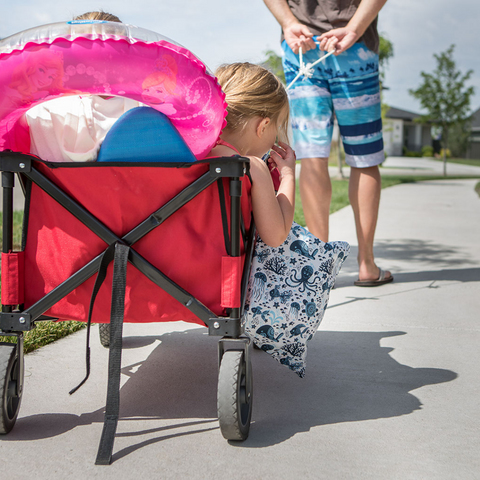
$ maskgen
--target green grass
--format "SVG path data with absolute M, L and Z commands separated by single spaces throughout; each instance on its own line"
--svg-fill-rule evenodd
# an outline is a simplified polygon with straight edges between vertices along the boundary
M 330 208 L 330 214 L 335 212 L 349 205 L 350 204 L 348 196 L 348 179 L 340 180 L 332 179 L 332 196 Z M 385 188 L 400 184 L 431 180 L 445 180 L 445 177 L 441 176 L 400 176 L 389 175 L 387 176 L 382 176 L 382 189 Z M 302 208 L 298 183 L 297 181 L 296 196 L 295 215 L 294 220 L 302 226 L 306 226 Z M 480 181 L 476 188 L 480 196 Z M 451 180 L 453 177 L 449 177 Z
M 51 321 L 35 322 L 35 328 L 24 335 L 24 353 L 29 353 L 41 347 L 82 329 L 86 326 L 86 322 L 66 321 L 57 322 Z M 16 343 L 16 337 L 0 337 L 0 341 Z
M 15 211 L 13 214 L 13 250 L 17 251 L 21 249 L 22 233 L 23 212 L 19 211 Z M 0 211 L 0 235 L 3 231 L 3 215 Z M 0 237 L 0 249 L 2 246 L 3 233 Z

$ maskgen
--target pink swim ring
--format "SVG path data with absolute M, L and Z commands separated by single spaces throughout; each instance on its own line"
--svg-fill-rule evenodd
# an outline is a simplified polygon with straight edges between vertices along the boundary
M 215 144 L 226 123 L 226 110 L 225 97 L 215 77 L 197 57 L 177 43 L 155 32 L 122 23 L 99 21 L 72 21 L 46 25 L 21 32 L 0 41 L 0 151 L 9 149 L 29 154 L 28 132 L 22 119 L 23 114 L 34 105 L 59 97 L 69 95 L 88 94 L 126 97 L 143 103 L 167 115 L 197 158 L 204 158 Z

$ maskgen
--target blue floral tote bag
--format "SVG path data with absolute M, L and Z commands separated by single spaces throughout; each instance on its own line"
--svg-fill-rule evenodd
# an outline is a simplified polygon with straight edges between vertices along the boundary
M 255 345 L 295 372 L 301 377 L 305 375 L 307 344 L 313 337 L 324 315 L 328 302 L 329 294 L 342 265 L 349 253 L 350 248 L 348 243 L 341 241 L 324 243 L 295 222 L 286 240 L 280 247 L 274 248 L 268 246 L 257 236 L 246 299 L 244 321 L 245 332 Z

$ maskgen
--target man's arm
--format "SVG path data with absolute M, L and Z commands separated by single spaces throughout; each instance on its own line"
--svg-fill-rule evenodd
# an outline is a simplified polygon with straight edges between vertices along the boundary
M 297 18 L 294 16 L 285 0 L 264 0 L 264 2 L 282 28 L 286 42 L 295 54 L 297 54 L 301 46 L 303 52 L 317 48 L 312 38 L 313 34 L 309 31 L 308 27 L 299 22 Z
M 363 35 L 370 24 L 371 24 L 385 4 L 387 0 L 362 0 L 357 10 L 352 18 L 349 22 L 346 27 L 331 30 L 323 34 L 319 37 L 321 50 L 329 51 L 336 50 L 335 55 L 338 55 L 349 48 Z

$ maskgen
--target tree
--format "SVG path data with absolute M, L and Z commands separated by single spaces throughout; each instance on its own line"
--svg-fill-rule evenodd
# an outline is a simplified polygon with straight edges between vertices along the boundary
M 471 122 L 470 120 L 465 123 L 460 124 L 456 124 L 449 130 L 448 141 L 449 149 L 451 153 L 452 157 L 456 157 L 456 158 L 465 156 L 468 148 L 469 140 L 471 133 Z
M 262 64 L 266 68 L 273 73 L 285 84 L 285 77 L 282 64 L 282 58 L 277 53 L 272 50 L 268 50 L 263 53 L 266 57 Z
M 418 121 L 422 123 L 433 123 L 441 127 L 442 132 L 441 139 L 443 151 L 443 159 L 444 165 L 443 172 L 446 177 L 446 153 L 449 146 L 449 136 L 451 131 L 458 128 L 464 130 L 471 118 L 470 103 L 474 90 L 473 86 L 467 87 L 466 83 L 474 71 L 470 70 L 463 74 L 457 69 L 453 56 L 455 45 L 452 44 L 446 51 L 439 54 L 434 54 L 437 63 L 437 67 L 432 74 L 420 72 L 424 82 L 416 89 L 410 89 L 409 93 L 420 101 L 421 105 L 428 113 L 420 117 Z
M 390 58 L 392 58 L 394 54 L 394 50 L 392 42 L 382 33 L 379 37 L 379 68 L 380 82 L 383 83 L 385 76 L 385 72 L 389 62 Z
M 381 103 L 381 116 L 383 121 L 385 122 L 387 112 L 390 108 L 383 100 L 382 90 L 387 89 L 384 84 L 386 69 L 388 65 L 390 59 L 394 56 L 394 51 L 393 44 L 383 33 L 379 35 L 379 75 L 380 81 Z

